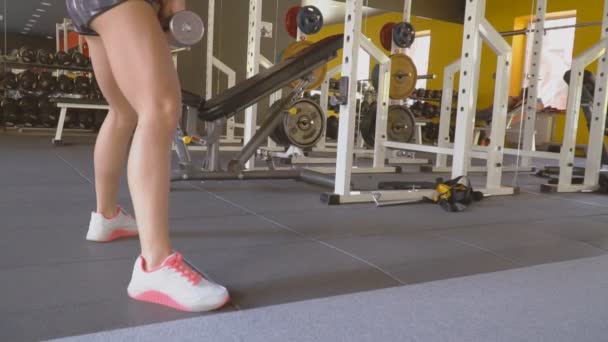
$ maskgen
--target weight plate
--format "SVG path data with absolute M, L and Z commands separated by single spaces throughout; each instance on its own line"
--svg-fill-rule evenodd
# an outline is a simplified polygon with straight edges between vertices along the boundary
M 414 27 L 410 23 L 406 22 L 401 22 L 393 27 L 392 32 L 392 38 L 397 46 L 401 48 L 407 48 L 411 47 L 415 40 L 415 35 L 416 33 Z
M 376 64 L 373 69 L 372 72 L 371 77 L 371 81 L 372 85 L 376 91 L 378 91 L 379 79 L 379 73 L 380 65 L 378 64 Z
M 415 117 L 407 107 L 403 106 L 394 105 L 389 107 L 387 122 L 387 141 L 409 143 L 414 139 L 416 126 Z M 376 115 L 377 104 L 375 102 L 370 104 L 369 111 L 365 112 L 362 112 L 361 118 L 360 131 L 362 138 L 369 147 L 373 147 L 375 143 Z
M 326 122 L 323 111 L 314 101 L 308 100 L 300 100 L 295 103 L 294 106 L 287 111 L 283 118 L 283 129 L 286 134 L 290 144 L 305 149 L 314 147 L 322 137 Z
M 297 18 L 301 8 L 301 6 L 292 6 L 286 13 L 284 22 L 286 31 L 292 38 L 297 38 L 297 32 L 298 28 L 297 23 Z
M 413 141 L 415 134 L 416 125 L 415 117 L 407 107 L 403 106 L 391 106 L 389 109 L 387 124 L 387 140 L 390 141 L 407 143 Z
M 174 43 L 178 43 L 179 47 L 186 47 L 195 45 L 202 40 L 205 32 L 205 25 L 200 16 L 197 14 L 191 11 L 184 10 L 176 13 L 171 19 L 170 24 L 170 29 L 173 34 Z
M 359 129 L 361 136 L 368 147 L 373 147 L 375 139 L 375 128 L 376 118 L 377 102 L 371 102 L 367 108 L 367 111 L 361 111 Z
M 392 47 L 393 39 L 393 28 L 394 28 L 396 24 L 391 22 L 390 23 L 386 23 L 382 28 L 379 36 L 382 47 L 386 50 L 391 51 Z
M 329 116 L 327 120 L 326 137 L 330 139 L 336 140 L 338 139 L 339 123 L 339 119 L 337 116 L 333 115 Z
M 313 45 L 313 43 L 305 40 L 292 43 L 284 50 L 282 56 L 282 60 L 286 60 L 303 51 Z M 306 90 L 312 90 L 320 87 L 324 80 L 327 73 L 327 64 L 324 65 L 315 70 L 311 76 L 312 80 L 306 88 Z M 295 88 L 298 84 L 299 80 L 290 83 L 290 88 Z
M 403 54 L 395 54 L 391 56 L 391 83 L 389 96 L 393 99 L 404 99 L 414 92 L 417 81 L 417 70 L 415 65 L 411 58 Z
M 297 25 L 302 32 L 307 35 L 317 34 L 323 27 L 324 20 L 323 16 L 321 12 L 317 7 L 313 6 L 304 6 L 298 11 L 297 18 Z

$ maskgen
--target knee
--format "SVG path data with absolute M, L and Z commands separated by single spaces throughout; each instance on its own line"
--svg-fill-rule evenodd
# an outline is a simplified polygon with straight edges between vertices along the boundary
M 163 127 L 169 130 L 174 131 L 176 128 L 181 117 L 181 113 L 182 107 L 180 94 L 172 92 L 149 100 L 145 108 L 139 114 L 139 120 L 140 124 L 150 124 Z
M 138 120 L 137 115 L 135 112 L 127 110 L 118 110 L 114 108 L 109 111 L 107 116 L 105 120 L 110 122 L 114 129 L 133 131 L 137 125 Z

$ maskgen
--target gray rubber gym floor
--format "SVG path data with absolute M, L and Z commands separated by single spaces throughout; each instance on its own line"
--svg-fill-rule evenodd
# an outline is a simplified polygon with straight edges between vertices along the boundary
M 212 278 L 230 288 L 234 303 L 220 312 L 203 315 L 183 313 L 127 299 L 126 288 L 134 259 L 138 252 L 138 241 L 134 239 L 107 244 L 92 244 L 84 240 L 90 212 L 95 206 L 92 184 L 92 144 L 88 142 L 58 148 L 51 146 L 49 137 L 0 136 L 0 211 L 2 238 L 0 242 L 0 341 L 27 341 L 79 335 L 142 325 L 265 307 L 402 286 L 608 254 L 608 196 L 592 194 L 548 195 L 538 193 L 538 186 L 543 180 L 524 174 L 519 175 L 518 182 L 522 191 L 518 196 L 489 198 L 472 206 L 465 213 L 451 214 L 431 204 L 378 208 L 370 204 L 328 207 L 320 203 L 319 195 L 324 189 L 293 181 L 221 182 L 176 184 L 170 196 L 172 233 L 175 248 Z M 408 172 L 400 177 L 406 180 L 417 180 L 430 177 Z M 130 209 L 127 187 L 123 184 L 120 200 Z M 511 184 L 514 175 L 506 173 L 505 184 Z M 359 176 L 356 182 L 370 181 L 366 176 Z

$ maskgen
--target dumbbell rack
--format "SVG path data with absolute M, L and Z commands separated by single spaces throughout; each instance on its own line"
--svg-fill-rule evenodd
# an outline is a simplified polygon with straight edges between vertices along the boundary
M 54 70 L 57 76 L 62 73 L 71 71 L 76 72 L 89 73 L 93 73 L 92 68 L 83 68 L 85 67 L 53 65 L 38 63 L 28 63 L 14 57 L 4 56 L 0 56 L 0 62 L 6 71 L 21 71 L 29 69 Z M 22 134 L 41 134 L 45 135 L 60 131 L 58 128 L 30 127 L 1 127 L 1 130 L 5 132 L 16 132 Z M 87 136 L 92 135 L 93 130 L 83 129 L 62 129 L 60 133 L 68 133 L 73 136 Z M 4 89 L 4 97 L 9 97 L 8 93 L 9 89 Z

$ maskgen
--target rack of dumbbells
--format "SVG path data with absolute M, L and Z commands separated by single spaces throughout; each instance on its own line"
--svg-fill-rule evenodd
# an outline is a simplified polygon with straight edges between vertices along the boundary
M 422 138 L 425 143 L 434 143 L 437 141 L 439 134 L 439 125 L 441 110 L 440 106 L 442 99 L 442 89 L 436 90 L 419 88 L 410 95 L 409 99 L 411 103 L 410 108 L 417 120 L 425 121 L 427 124 L 422 127 Z M 456 101 L 459 95 L 455 92 L 453 94 L 453 100 Z M 453 140 L 453 130 L 451 130 L 451 135 Z M 453 116 L 457 113 L 453 110 Z
M 97 100 L 102 101 L 103 97 L 93 74 L 89 58 L 85 56 L 76 49 L 67 52 L 61 51 L 55 53 L 42 49 L 35 50 L 24 46 L 8 55 L 0 57 L 0 62 L 3 66 L 4 71 L 0 76 L 0 94 L 2 98 L 0 116 L 0 125 L 5 131 L 32 132 L 52 132 L 58 123 L 59 110 L 52 101 L 53 98 L 72 98 Z M 99 129 L 107 112 L 103 111 L 82 109 L 71 111 L 66 118 L 65 127 L 72 130 L 95 132 Z

